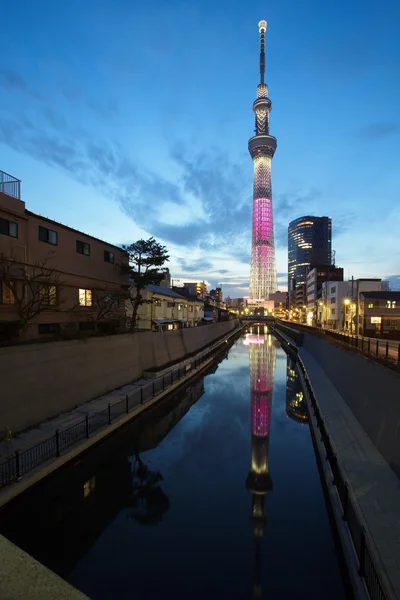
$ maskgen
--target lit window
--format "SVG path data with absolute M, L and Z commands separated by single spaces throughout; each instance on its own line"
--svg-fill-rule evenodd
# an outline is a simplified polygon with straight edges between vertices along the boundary
M 58 233 L 55 231 L 46 228 L 41 226 L 39 226 L 39 240 L 53 245 L 57 245 L 58 243 Z
M 387 303 L 387 308 L 391 308 L 391 301 L 388 300 Z
M 55 306 L 57 303 L 57 291 L 56 286 L 52 285 L 41 285 L 39 289 L 40 299 L 41 303 L 45 306 Z
M 392 301 L 392 308 L 396 308 L 396 301 Z
M 368 308 L 374 308 L 374 304 L 375 303 L 372 302 L 368 303 Z
M 14 295 L 12 291 L 4 282 L 0 281 L 0 304 L 9 305 L 11 305 L 15 303 L 15 299 Z
M 77 240 L 76 243 L 76 249 L 77 253 L 83 254 L 87 256 L 90 256 L 90 244 Z
M 82 306 L 91 307 L 92 305 L 92 290 L 86 289 L 79 289 L 79 305 Z
M 18 225 L 16 222 L 10 221 L 6 219 L 0 218 L 0 234 L 7 235 L 11 237 L 18 238 Z

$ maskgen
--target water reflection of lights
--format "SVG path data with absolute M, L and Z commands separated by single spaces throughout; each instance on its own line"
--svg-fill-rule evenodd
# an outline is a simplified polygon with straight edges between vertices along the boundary
M 265 342 L 264 336 L 257 335 L 253 334 L 249 333 L 251 334 L 245 334 L 244 338 L 243 339 L 243 345 L 256 344 L 264 344 Z
M 287 416 L 302 424 L 308 422 L 308 416 L 306 404 L 295 364 L 288 355 L 287 360 L 286 403 L 286 410 Z
M 272 489 L 272 480 L 269 472 L 268 453 L 273 385 L 277 349 L 271 335 L 267 333 L 267 328 L 257 326 L 257 336 L 252 331 L 244 337 L 243 343 L 248 346 L 250 369 L 250 400 L 251 422 L 251 467 L 246 480 L 246 487 L 252 495 L 252 505 L 251 516 L 255 546 L 255 553 L 254 558 L 255 566 L 254 597 L 261 597 L 261 545 L 266 519 L 266 513 L 265 498 Z

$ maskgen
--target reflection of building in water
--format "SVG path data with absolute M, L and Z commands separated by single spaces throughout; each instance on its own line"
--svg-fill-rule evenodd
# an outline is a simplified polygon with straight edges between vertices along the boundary
M 246 481 L 246 487 L 252 494 L 252 513 L 253 531 L 255 542 L 255 571 L 254 594 L 256 598 L 261 596 L 261 581 L 260 577 L 261 565 L 261 540 L 265 523 L 265 495 L 272 490 L 272 481 L 269 473 L 268 462 L 268 451 L 273 385 L 276 357 L 276 347 L 271 335 L 264 331 L 264 326 L 257 326 L 250 329 L 250 334 L 246 335 L 244 342 L 249 348 L 251 404 L 251 468 Z
M 295 362 L 287 355 L 287 368 L 286 391 L 286 410 L 288 417 L 302 423 L 308 422 L 308 416 L 306 404 Z

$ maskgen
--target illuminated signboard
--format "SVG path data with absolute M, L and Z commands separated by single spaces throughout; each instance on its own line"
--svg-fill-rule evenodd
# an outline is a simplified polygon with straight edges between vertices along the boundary
M 371 323 L 374 324 L 381 324 L 381 317 L 371 317 Z

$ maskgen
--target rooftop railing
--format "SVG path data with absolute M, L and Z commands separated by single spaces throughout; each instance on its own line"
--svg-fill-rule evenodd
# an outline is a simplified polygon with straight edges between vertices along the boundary
M 5 172 L 0 170 L 0 192 L 18 199 L 20 199 L 20 195 L 21 181 L 12 176 Z

